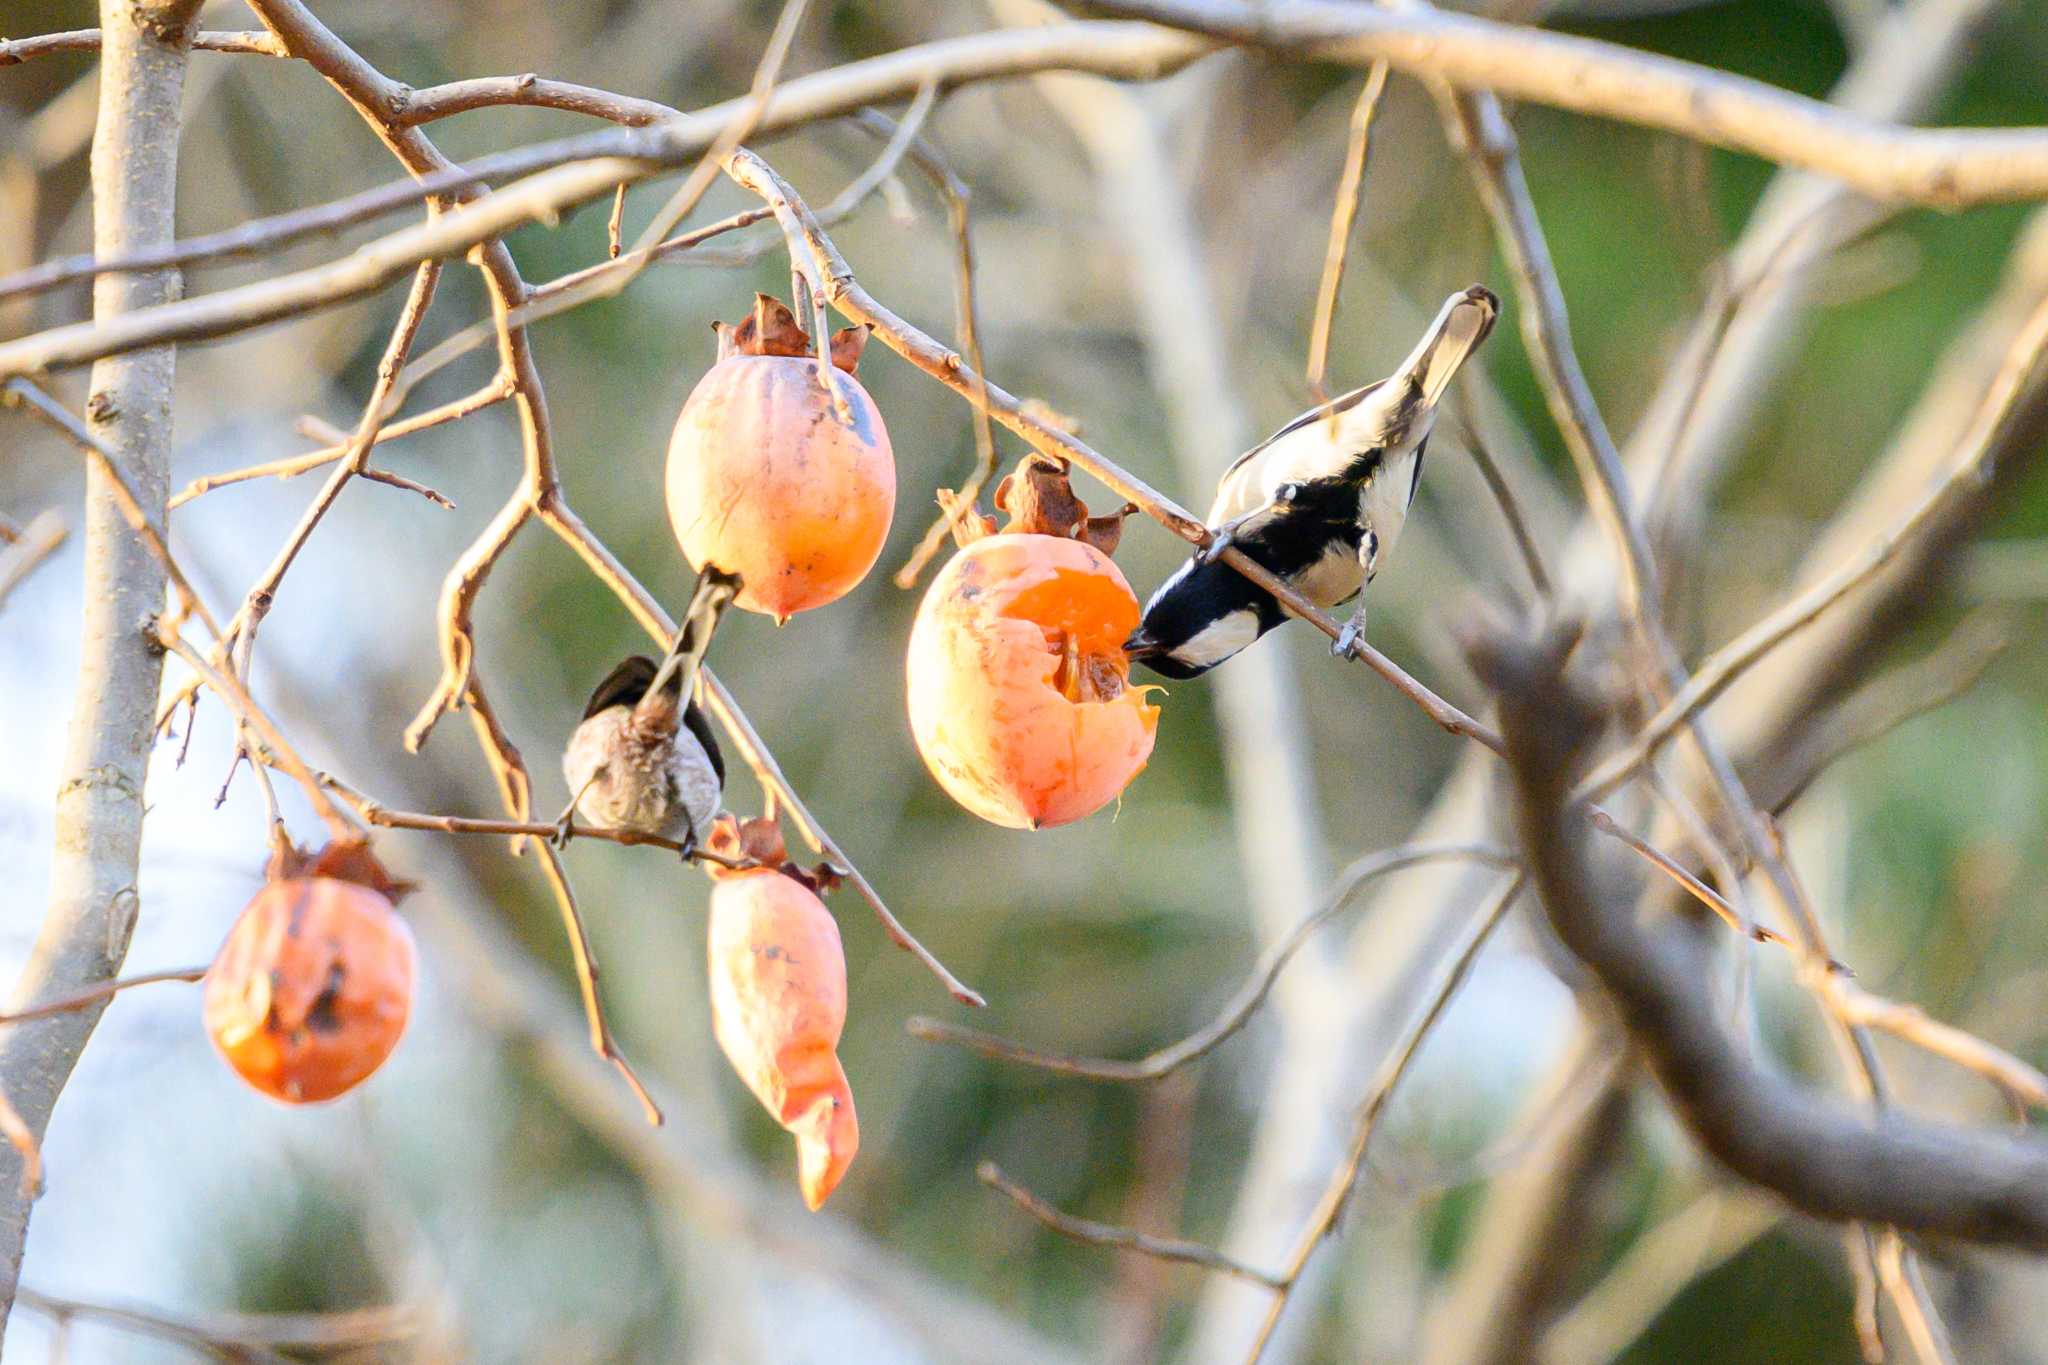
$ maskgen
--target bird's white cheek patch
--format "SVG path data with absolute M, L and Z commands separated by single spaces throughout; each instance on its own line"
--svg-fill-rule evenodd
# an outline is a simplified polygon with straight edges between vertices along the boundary
M 1174 651 L 1175 657 L 1192 666 L 1206 666 L 1221 662 L 1253 643 L 1258 637 L 1258 621 L 1255 611 L 1244 609 L 1220 617 Z

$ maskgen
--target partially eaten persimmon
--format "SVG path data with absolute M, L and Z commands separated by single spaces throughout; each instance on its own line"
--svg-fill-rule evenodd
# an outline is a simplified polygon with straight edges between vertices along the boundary
M 808 1209 L 819 1209 L 847 1171 L 859 1147 L 858 1122 L 850 1086 L 836 1054 L 847 1013 L 846 967 L 836 923 L 817 895 L 821 877 L 789 865 L 773 820 L 738 821 L 723 815 L 708 841 L 713 852 L 750 858 L 759 865 L 736 869 L 713 867 L 708 939 L 710 1001 L 715 1035 L 730 1064 L 771 1115 L 797 1140 L 799 1187 Z
M 879 556 L 891 525 L 896 485 L 890 441 L 875 404 L 854 374 L 868 329 L 847 328 L 829 341 L 834 403 L 807 335 L 788 308 L 768 295 L 757 295 L 754 315 L 736 326 L 717 324 L 721 359 L 700 381 L 686 403 L 671 437 L 666 474 L 667 504 L 675 534 L 693 568 L 717 567 L 742 577 L 737 606 L 785 621 L 794 613 L 833 602 L 861 581 Z
M 1116 518 L 1089 518 L 1066 487 L 1065 472 L 1036 456 L 1022 480 L 1007 480 L 997 504 L 1015 514 L 1009 531 L 989 534 L 987 522 L 969 522 L 969 543 L 942 569 L 924 598 L 911 635 L 906 692 L 913 737 L 929 770 L 950 795 L 973 814 L 1005 827 L 1037 829 L 1079 820 L 1113 801 L 1146 764 L 1153 746 L 1159 708 L 1145 700 L 1150 688 L 1131 686 L 1122 645 L 1140 618 L 1138 599 L 1101 545 L 1113 545 Z
M 405 1030 L 414 993 L 416 958 L 413 936 L 392 903 L 407 887 L 388 878 L 360 844 L 337 844 L 310 860 L 288 849 L 273 866 L 271 878 L 243 910 L 204 977 L 203 1021 L 222 1058 L 253 1088 L 292 1105 L 333 1099 L 360 1084 L 389 1058 Z

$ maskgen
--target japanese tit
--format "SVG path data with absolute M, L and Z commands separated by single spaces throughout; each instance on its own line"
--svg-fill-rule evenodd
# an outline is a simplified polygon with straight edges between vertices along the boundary
M 1393 375 L 1304 413 L 1238 459 L 1223 476 L 1207 522 L 1213 538 L 1154 594 L 1124 647 L 1128 656 L 1169 678 L 1193 678 L 1222 662 L 1289 618 L 1290 611 L 1218 557 L 1232 544 L 1326 610 L 1359 595 L 1359 606 L 1332 649 L 1348 656 L 1364 631 L 1364 589 L 1398 539 L 1412 502 L 1439 401 L 1458 370 L 1484 340 L 1497 318 L 1497 296 L 1477 284 L 1450 297 L 1414 350 Z
M 720 810 L 725 769 L 718 743 L 693 694 L 696 677 L 719 618 L 739 590 L 740 578 L 708 566 L 701 576 L 674 645 L 659 665 L 642 656 L 627 657 L 597 685 L 564 752 L 563 767 L 572 797 L 557 826 L 558 839 L 569 837 L 576 817 L 600 827 L 629 830 L 679 840 L 687 857 Z

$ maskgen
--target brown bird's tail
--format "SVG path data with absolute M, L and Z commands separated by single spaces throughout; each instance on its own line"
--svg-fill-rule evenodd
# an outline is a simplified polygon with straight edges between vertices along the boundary
M 647 690 L 647 695 L 677 699 L 692 696 L 697 673 L 703 661 L 720 617 L 736 596 L 741 584 L 740 576 L 707 565 L 701 575 L 673 647 L 659 666 Z

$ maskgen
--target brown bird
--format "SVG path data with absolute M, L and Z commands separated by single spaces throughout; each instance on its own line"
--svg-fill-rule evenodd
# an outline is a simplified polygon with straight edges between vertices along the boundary
M 740 578 L 708 566 L 701 576 L 674 645 L 659 665 L 638 654 L 623 660 L 597 685 L 564 752 L 563 767 L 572 796 L 556 827 L 559 841 L 571 837 L 575 816 L 598 827 L 627 830 L 679 840 L 687 858 L 720 810 L 725 769 L 719 746 L 694 696 L 695 680 L 720 616 L 739 590 Z

